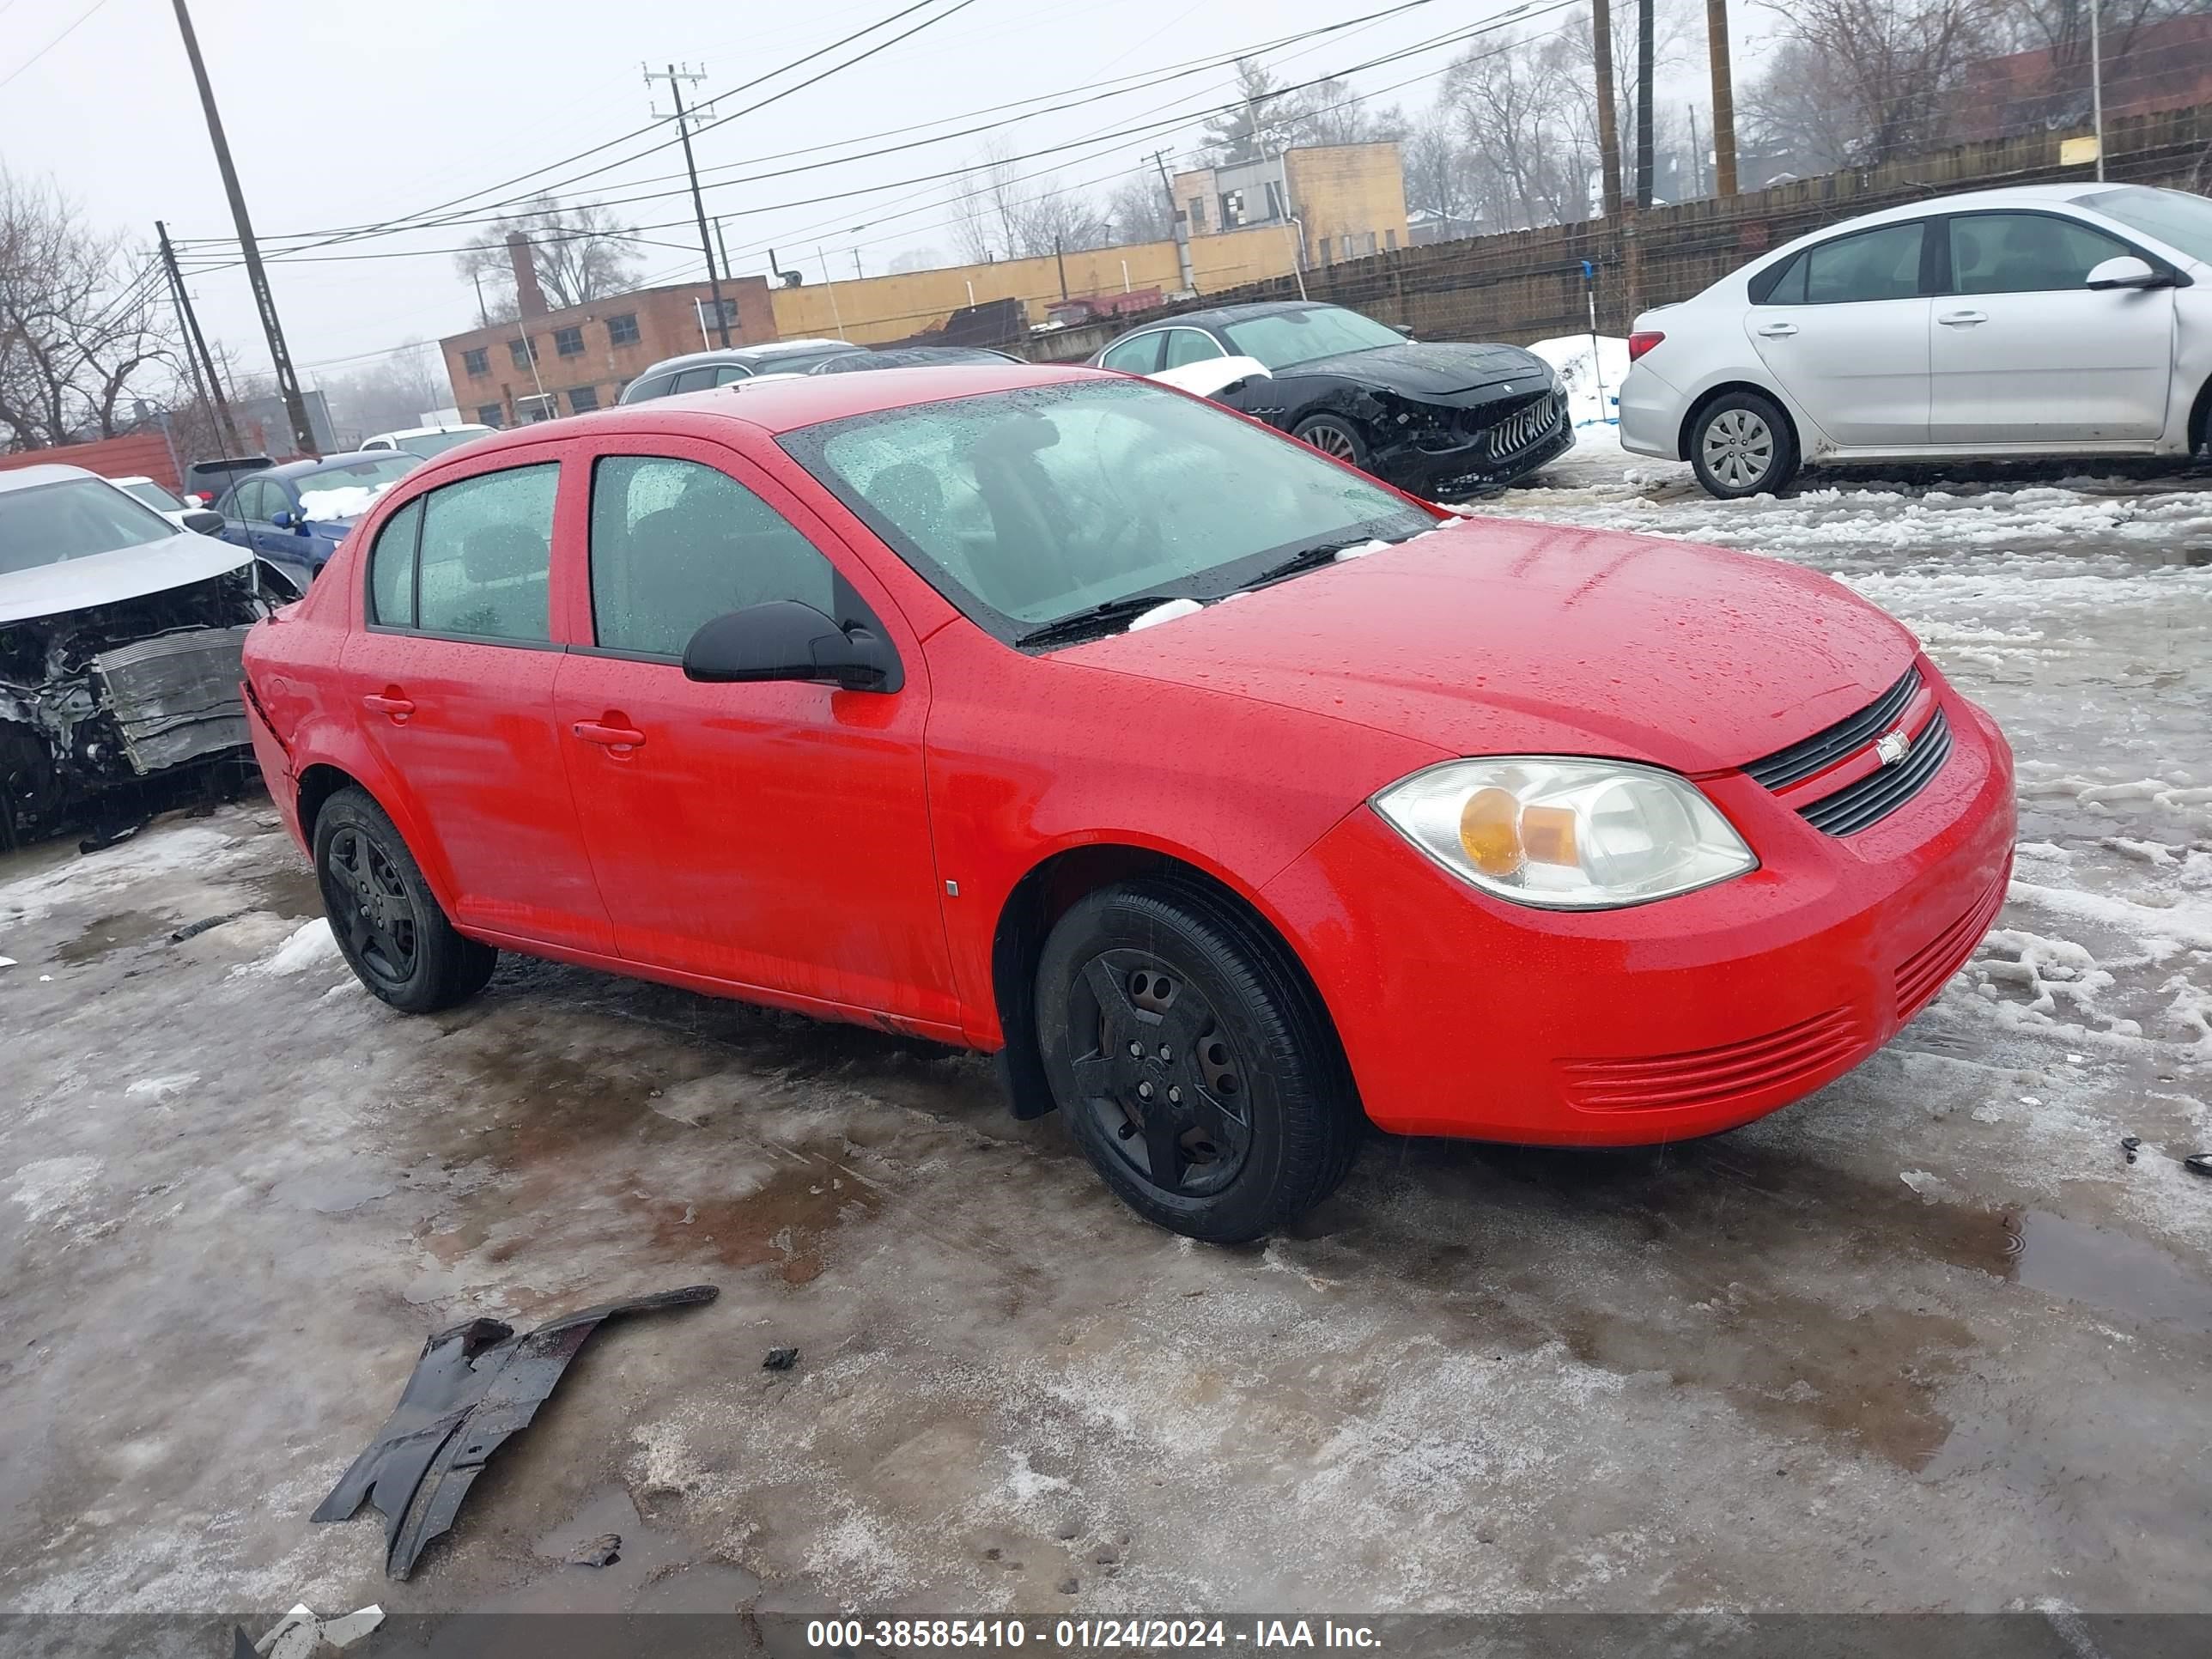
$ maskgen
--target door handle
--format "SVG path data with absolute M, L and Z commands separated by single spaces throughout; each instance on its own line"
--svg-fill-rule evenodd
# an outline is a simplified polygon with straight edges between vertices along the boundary
M 416 711 L 416 705 L 412 701 L 390 691 L 383 694 L 369 694 L 362 699 L 365 709 L 387 715 L 396 723 L 402 723 Z
M 1987 320 L 1987 314 L 1979 311 L 1967 310 L 1942 314 L 1936 320 L 1946 326 L 1971 326 Z
M 646 742 L 645 733 L 633 728 L 590 720 L 575 722 L 572 728 L 573 734 L 583 741 L 613 749 L 640 747 Z
M 1756 331 L 1765 337 L 1787 337 L 1796 336 L 1799 331 L 1797 325 L 1785 322 L 1778 322 L 1760 326 Z

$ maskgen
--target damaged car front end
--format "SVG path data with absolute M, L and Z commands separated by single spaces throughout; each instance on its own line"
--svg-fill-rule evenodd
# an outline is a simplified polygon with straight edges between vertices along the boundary
M 0 474 L 0 845 L 51 833 L 80 810 L 116 790 L 196 765 L 246 758 L 249 743 L 240 694 L 240 655 L 247 628 L 298 594 L 283 576 L 246 550 L 176 527 L 107 482 L 80 469 L 55 465 Z

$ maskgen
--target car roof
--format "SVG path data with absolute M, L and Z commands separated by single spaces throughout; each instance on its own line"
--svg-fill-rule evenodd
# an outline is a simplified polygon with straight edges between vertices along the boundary
M 87 469 L 67 464 L 43 463 L 0 471 L 0 492 L 23 489 L 76 478 L 96 478 L 101 476 Z
M 292 479 L 311 475 L 325 468 L 355 461 L 384 461 L 391 459 L 391 451 L 356 451 L 339 453 L 319 458 L 308 458 L 281 464 L 240 476 L 235 482 L 243 483 L 251 478 L 269 477 Z
M 868 349 L 848 341 L 829 338 L 802 337 L 760 343 L 707 349 L 659 360 L 641 372 L 637 378 L 684 368 L 728 362 L 749 364 L 781 355 L 839 348 L 860 352 Z
M 421 426 L 414 428 L 392 429 L 371 434 L 372 437 L 392 439 L 436 434 L 455 431 L 486 431 L 495 429 L 483 422 L 457 422 L 450 425 Z
M 2082 180 L 2071 183 L 2003 186 L 1922 199 L 1826 224 L 1797 237 L 1773 250 L 1775 256 L 1850 231 L 1928 218 L 1952 212 L 1985 210 L 2009 206 L 2074 207 L 2094 212 L 2094 195 L 2128 187 L 2119 184 Z M 1743 270 L 1771 264 L 1771 255 L 1747 264 Z
M 1127 385 L 1129 377 L 1073 364 L 1046 366 L 1007 362 L 891 368 L 865 374 L 794 377 L 732 383 L 718 388 L 607 409 L 506 430 L 471 445 L 469 458 L 480 461 L 487 454 L 592 428 L 704 433 L 722 422 L 746 424 L 772 436 L 835 420 L 967 396 L 1092 379 Z M 422 476 L 441 476 L 446 458 L 430 461 Z
M 1241 304 L 1180 313 L 1141 325 L 1127 331 L 1133 334 L 1170 325 L 1194 325 L 1203 327 L 1218 327 L 1226 324 L 1262 317 L 1345 307 L 1324 302 L 1299 301 L 1285 301 Z

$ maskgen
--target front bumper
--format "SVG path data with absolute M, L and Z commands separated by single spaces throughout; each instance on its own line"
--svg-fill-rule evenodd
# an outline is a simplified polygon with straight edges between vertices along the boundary
M 1458 882 L 1419 855 L 1367 807 L 1354 811 L 1264 890 L 1269 908 L 1290 931 L 1334 1018 L 1369 1115 L 1385 1130 L 1537 1144 L 1636 1145 L 1688 1138 L 1740 1125 L 1812 1092 L 1874 1054 L 1964 964 L 2002 903 L 2014 831 L 2011 753 L 1994 723 L 1947 686 L 1941 688 L 1955 745 L 1942 770 L 1903 807 L 1855 836 L 1825 836 L 1741 772 L 1699 781 L 1762 860 L 1759 870 L 1702 890 L 1624 910 L 1578 914 L 1538 911 L 1499 902 Z
M 1576 437 L 1563 396 L 1553 395 L 1548 419 L 1524 442 L 1501 452 L 1496 448 L 1488 426 L 1476 428 L 1465 441 L 1442 447 L 1428 447 L 1414 441 L 1378 451 L 1370 465 L 1373 472 L 1401 489 L 1429 500 L 1455 501 L 1510 485 L 1572 449 Z

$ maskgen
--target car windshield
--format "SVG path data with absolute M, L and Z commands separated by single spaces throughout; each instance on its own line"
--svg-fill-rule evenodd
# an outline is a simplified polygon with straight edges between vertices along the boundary
M 1296 554 L 1328 544 L 1400 538 L 1434 527 L 1435 519 L 1392 492 L 1290 441 L 1205 404 L 1138 380 L 1115 378 L 1029 387 L 890 410 L 800 429 L 781 438 L 782 446 L 964 612 L 1003 639 L 1018 639 L 1040 624 L 1144 596 L 1209 599 L 1230 592 Z
M 0 574 L 10 573 L 127 549 L 172 538 L 179 533 L 173 524 L 104 480 L 81 478 L 0 492 Z
M 119 486 L 132 497 L 161 512 L 182 511 L 185 504 L 157 482 L 147 480 Z
M 2075 198 L 2075 203 L 2120 224 L 2164 242 L 2195 259 L 2212 264 L 2212 200 L 2175 191 L 2143 187 L 2125 187 Z
M 444 429 L 425 434 L 397 435 L 392 440 L 398 450 L 427 459 L 486 434 L 485 428 L 465 429 Z
M 293 483 L 299 493 L 301 511 L 308 520 L 328 520 L 353 518 L 366 511 L 380 493 L 422 464 L 422 456 L 405 451 L 396 451 L 376 456 L 365 456 L 328 465 L 294 477 Z
M 1332 306 L 1267 314 L 1224 324 L 1219 331 L 1233 345 L 1234 354 L 1255 358 L 1273 372 L 1329 356 L 1404 343 L 1404 337 L 1395 330 L 1354 312 Z

